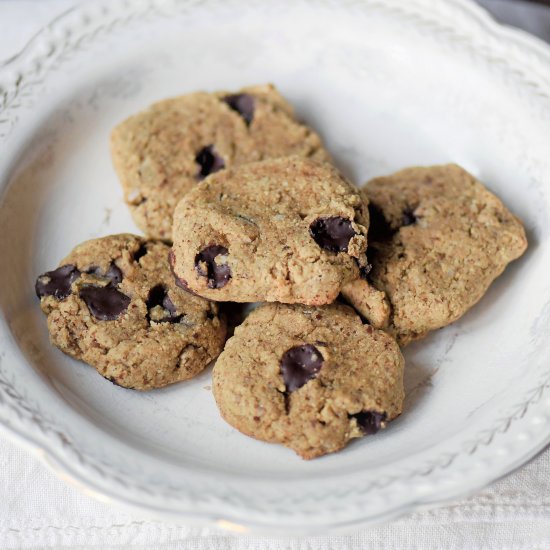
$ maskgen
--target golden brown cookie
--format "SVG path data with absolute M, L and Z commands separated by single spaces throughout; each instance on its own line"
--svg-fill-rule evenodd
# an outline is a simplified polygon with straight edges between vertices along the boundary
M 264 441 L 280 443 L 294 450 L 304 458 L 309 459 L 340 450 L 352 439 L 375 433 L 401 413 L 404 398 L 403 379 L 404 360 L 394 339 L 386 333 L 364 324 L 351 307 L 335 304 L 316 308 L 298 305 L 268 304 L 254 310 L 228 341 L 214 368 L 213 375 L 213 394 L 224 419 L 242 433 Z
M 368 282 L 360 280 L 354 282 L 343 290 L 343 296 L 377 327 L 387 327 L 402 346 L 458 319 L 482 297 L 493 280 L 501 274 L 508 263 L 522 255 L 528 245 L 521 221 L 505 207 L 500 200 L 471 175 L 459 166 L 451 165 L 409 168 L 389 176 L 377 178 L 367 183 L 362 192 L 365 199 L 369 201 L 370 221 L 368 257 L 373 269 L 368 276 Z M 387 316 L 381 315 L 382 311 L 389 311 Z
M 190 290 L 211 300 L 241 302 L 273 301 L 319 305 L 333 302 L 343 285 L 359 276 L 360 269 L 366 266 L 366 239 L 368 215 L 357 190 L 330 165 L 299 157 L 289 157 L 244 165 L 212 175 L 186 195 L 177 207 L 174 219 L 173 269 L 176 274 Z
M 200 181 L 209 174 L 223 169 L 269 158 L 297 155 L 324 160 L 329 158 L 317 134 L 295 120 L 291 107 L 271 84 L 246 88 L 236 93 L 222 92 L 211 93 L 199 92 L 154 103 L 150 108 L 127 119 L 112 131 L 111 148 L 114 165 L 123 187 L 125 197 L 137 225 L 150 237 L 171 240 L 173 210 L 181 198 Z
M 41 307 L 48 318 L 48 327 L 52 343 L 64 352 L 93 366 L 103 376 L 118 385 L 139 390 L 155 388 L 190 378 L 202 371 L 222 350 L 226 333 L 226 323 L 219 315 L 217 304 L 192 295 L 178 287 L 169 267 L 168 260 L 169 246 L 159 241 L 148 240 L 129 234 L 121 234 L 88 241 L 78 246 L 62 261 L 57 269 L 39 276 L 36 283 L 36 292 L 41 300 Z

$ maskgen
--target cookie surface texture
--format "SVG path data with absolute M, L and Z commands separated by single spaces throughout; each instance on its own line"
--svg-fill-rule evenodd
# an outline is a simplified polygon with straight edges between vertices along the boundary
M 525 231 L 519 219 L 510 212 L 499 199 L 470 174 L 456 164 L 406 169 L 389 176 L 377 178 L 367 183 L 362 192 L 369 201 L 370 222 L 368 258 L 373 267 L 368 276 L 369 283 L 356 282 L 342 293 L 368 320 L 370 308 L 379 311 L 383 302 L 368 285 L 386 294 L 390 308 L 388 328 L 401 344 L 406 344 L 458 319 L 482 297 L 494 279 L 502 273 L 508 263 L 522 255 L 527 246 Z
M 180 280 L 196 293 L 212 300 L 240 302 L 273 301 L 319 305 L 333 302 L 343 285 L 359 276 L 361 266 L 366 265 L 368 213 L 356 189 L 330 165 L 299 157 L 289 157 L 250 164 L 214 174 L 192 190 L 177 206 L 174 222 L 173 268 Z
M 215 365 L 213 376 L 213 392 L 221 414 L 228 423 L 243 433 L 263 441 L 279 443 L 292 449 L 304 458 L 309 459 L 340 450 L 352 439 L 373 434 L 401 413 L 404 398 L 403 381 L 404 360 L 394 339 L 386 333 L 364 324 L 350 307 L 338 304 L 320 307 L 310 307 L 297 305 L 267 304 L 253 311 L 230 339 Z
M 122 185 L 126 202 L 129 206 L 136 224 L 148 235 L 155 238 L 170 240 L 172 235 L 172 218 L 175 207 L 181 198 L 200 181 L 210 174 L 223 169 L 269 158 L 296 155 L 324 160 L 329 158 L 317 134 L 295 120 L 292 108 L 272 85 L 248 87 L 236 93 L 224 92 L 209 93 L 199 92 L 161 101 L 122 122 L 113 131 L 111 137 L 111 149 L 114 166 Z
M 121 234 L 88 241 L 78 246 L 60 263 L 60 267 L 37 278 L 36 293 L 40 297 L 42 310 L 47 315 L 48 327 L 52 343 L 68 355 L 92 365 L 103 376 L 118 385 L 139 390 L 151 389 L 191 378 L 201 372 L 222 350 L 226 333 L 226 323 L 219 314 L 217 304 L 192 295 L 178 287 L 169 267 L 168 259 L 169 247 L 160 241 L 148 240 L 129 234 Z

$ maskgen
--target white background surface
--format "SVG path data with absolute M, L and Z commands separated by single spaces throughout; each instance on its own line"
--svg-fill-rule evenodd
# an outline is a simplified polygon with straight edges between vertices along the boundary
M 107 503 L 101 503 L 66 485 L 46 469 L 41 462 L 2 436 L 0 443 L 0 548 L 169 548 L 210 549 L 251 548 L 286 549 L 411 549 L 422 548 L 493 549 L 515 548 L 535 549 L 550 548 L 550 450 L 546 451 L 529 465 L 468 500 L 457 502 L 439 510 L 419 512 L 387 525 L 371 528 L 351 536 L 298 539 L 281 539 L 233 536 L 207 529 L 191 529 L 171 523 L 162 522 Z M 75 4 L 74 0 L 0 0 L 0 60 L 6 59 L 17 52 L 40 27 L 61 12 Z M 508 23 L 516 22 L 550 40 L 550 10 L 507 0 L 483 0 L 485 5 L 495 11 L 500 19 Z

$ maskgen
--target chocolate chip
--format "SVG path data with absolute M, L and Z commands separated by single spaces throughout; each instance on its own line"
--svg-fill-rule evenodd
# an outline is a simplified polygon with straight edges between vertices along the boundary
M 142 243 L 139 248 L 133 255 L 133 259 L 137 264 L 139 261 L 139 259 L 146 255 L 148 251 L 146 244 L 147 243 Z
M 68 264 L 49 272 L 44 273 L 37 278 L 35 285 L 35 289 L 36 295 L 40 298 L 47 296 L 52 296 L 58 300 L 62 300 L 68 297 L 71 293 L 71 284 L 80 276 L 80 272 L 73 264 Z
M 392 227 L 385 217 L 382 210 L 374 204 L 370 202 L 369 209 L 370 222 L 368 236 L 369 241 L 374 242 L 381 242 L 391 240 L 394 234 L 398 231 L 399 227 L 411 225 L 415 224 L 418 218 L 415 216 L 413 208 L 407 208 L 403 211 L 401 223 L 398 227 Z
M 112 262 L 107 270 L 104 274 L 98 266 L 91 266 L 85 273 L 96 275 L 96 276 L 110 280 L 114 285 L 118 285 L 122 282 L 123 276 L 122 271 Z
M 176 307 L 171 300 L 168 295 L 168 293 L 167 292 L 162 302 L 162 307 L 168 311 L 169 311 L 172 318 L 175 316 L 176 312 Z
M 228 283 L 231 277 L 231 269 L 227 263 L 217 263 L 215 259 L 219 256 L 228 256 L 228 249 L 222 246 L 216 245 L 210 245 L 197 254 L 195 258 L 195 267 L 199 275 L 208 279 L 208 288 L 222 288 Z
M 310 234 L 319 246 L 324 249 L 334 252 L 347 252 L 350 241 L 356 234 L 352 227 L 351 220 L 337 216 L 333 217 L 325 217 L 314 220 L 310 226 Z
M 167 296 L 167 291 L 165 285 L 157 285 L 150 289 L 147 301 L 146 303 L 148 308 L 150 309 L 157 306 L 162 306 L 163 302 Z
M 253 97 L 248 94 L 232 94 L 234 95 L 229 95 L 223 98 L 223 100 L 230 108 L 238 113 L 245 121 L 248 126 L 251 123 L 253 119 L 255 107 L 255 102 Z
M 94 317 L 99 320 L 115 320 L 125 311 L 130 303 L 131 299 L 127 296 L 119 291 L 110 284 L 104 287 L 90 285 L 82 287 L 79 293 L 80 298 L 85 302 L 89 310 Z
M 225 162 L 216 152 L 213 145 L 208 145 L 200 150 L 195 157 L 195 161 L 200 167 L 199 171 L 196 176 L 201 180 L 210 174 L 219 171 L 225 167 Z
M 168 291 L 164 285 L 157 285 L 151 289 L 146 303 L 148 310 L 148 314 L 149 320 L 156 322 L 165 322 L 176 323 L 180 321 L 183 315 L 177 315 L 176 307 L 168 296 Z
M 412 225 L 416 223 L 417 219 L 412 208 L 407 208 L 403 213 L 402 221 L 402 225 L 405 226 Z
M 365 435 L 370 435 L 374 434 L 379 431 L 385 421 L 387 417 L 386 413 L 381 413 L 374 411 L 363 411 L 351 416 L 356 419 L 357 424 Z
M 122 272 L 113 262 L 105 274 L 105 277 L 109 279 L 113 284 L 117 285 L 121 283 L 123 278 L 123 276 Z
M 298 389 L 314 378 L 321 368 L 323 363 L 323 357 L 317 348 L 310 344 L 305 344 L 289 349 L 284 353 L 280 363 L 282 375 L 288 392 L 292 392 Z

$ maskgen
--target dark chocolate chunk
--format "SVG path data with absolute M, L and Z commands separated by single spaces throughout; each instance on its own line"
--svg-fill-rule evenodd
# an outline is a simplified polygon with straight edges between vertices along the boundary
M 230 108 L 238 113 L 245 121 L 248 126 L 251 123 L 254 117 L 255 103 L 254 99 L 251 95 L 242 93 L 244 94 L 235 94 L 224 97 L 223 100 Z
M 96 276 L 110 280 L 114 285 L 118 285 L 122 282 L 123 276 L 122 271 L 112 262 L 107 270 L 104 274 L 98 266 L 92 266 L 86 270 L 86 273 L 96 275 Z
M 69 264 L 60 267 L 55 270 L 40 275 L 37 279 L 35 285 L 35 291 L 38 297 L 52 296 L 58 300 L 63 300 L 71 294 L 71 285 L 80 275 L 80 271 L 73 265 Z
M 176 323 L 180 321 L 183 315 L 177 315 L 176 308 L 175 306 L 169 297 L 168 291 L 164 285 L 157 285 L 150 290 L 146 304 L 149 311 L 149 320 L 152 320 L 156 322 L 165 322 Z M 151 318 L 151 312 L 156 307 L 160 307 L 167 313 L 161 317 Z
M 167 292 L 166 292 L 161 304 L 163 308 L 167 310 L 170 314 L 172 320 L 176 317 L 176 307 L 171 300 Z
M 403 212 L 402 225 L 405 226 L 416 224 L 417 218 L 414 213 L 414 209 L 410 208 L 408 208 Z
M 167 295 L 167 291 L 165 285 L 160 284 L 150 289 L 148 297 L 146 304 L 149 309 L 152 309 L 153 307 L 160 306 L 162 307 L 162 303 Z
M 298 389 L 314 378 L 321 368 L 324 360 L 322 355 L 316 347 L 310 344 L 305 344 L 289 349 L 284 353 L 280 363 L 282 375 L 288 392 L 292 392 Z
M 94 317 L 99 320 L 116 320 L 121 314 L 125 312 L 131 301 L 131 298 L 122 293 L 110 284 L 104 287 L 92 285 L 88 285 L 81 288 L 79 294 L 80 298 L 85 302 L 89 310 Z
M 314 220 L 310 226 L 310 234 L 319 246 L 324 249 L 334 252 L 347 252 L 349 243 L 352 237 L 356 235 L 350 220 L 339 216 L 325 217 Z
M 212 173 L 219 171 L 225 167 L 225 162 L 216 152 L 213 145 L 209 145 L 202 148 L 197 154 L 194 161 L 200 166 L 200 168 L 197 174 L 197 178 L 202 179 Z
M 208 279 L 208 287 L 214 289 L 224 287 L 229 281 L 231 277 L 231 269 L 227 263 L 217 263 L 215 259 L 219 256 L 228 256 L 228 249 L 222 246 L 216 245 L 210 245 L 197 254 L 195 258 L 195 267 L 199 275 Z
M 370 435 L 374 434 L 379 431 L 387 417 L 386 413 L 381 413 L 374 411 L 363 411 L 352 416 L 356 419 L 358 425 L 361 429 L 365 435 Z
M 146 255 L 148 251 L 146 243 L 142 243 L 139 248 L 133 255 L 133 259 L 136 263 L 139 262 L 139 259 Z
M 113 284 L 117 285 L 121 283 L 123 278 L 123 275 L 121 270 L 116 266 L 114 262 L 113 262 L 105 274 L 105 277 L 109 279 Z
M 369 207 L 370 226 L 369 224 L 368 238 L 370 242 L 381 242 L 391 240 L 400 227 L 415 224 L 418 219 L 414 213 L 414 209 L 409 207 L 403 211 L 401 223 L 399 227 L 394 227 L 388 222 L 384 216 L 383 212 L 379 207 L 370 202 Z

